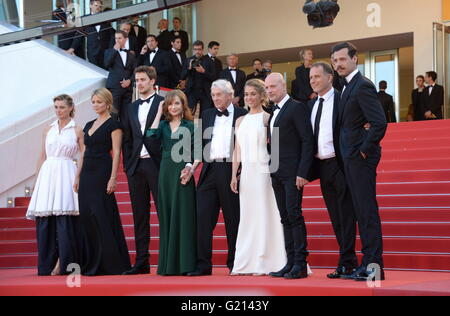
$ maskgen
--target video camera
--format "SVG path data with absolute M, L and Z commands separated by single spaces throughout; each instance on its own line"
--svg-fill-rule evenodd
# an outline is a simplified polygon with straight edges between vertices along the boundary
M 340 10 L 340 7 L 337 3 L 338 0 L 319 0 L 317 3 L 313 0 L 307 0 L 303 8 L 303 12 L 308 15 L 308 22 L 310 26 L 313 26 L 313 28 L 319 28 L 331 26 L 333 23 Z

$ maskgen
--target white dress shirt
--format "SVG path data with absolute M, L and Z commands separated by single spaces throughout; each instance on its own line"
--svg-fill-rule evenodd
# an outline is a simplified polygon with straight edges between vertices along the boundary
M 228 118 L 224 115 L 220 117 L 216 116 L 213 132 L 211 144 L 210 158 L 213 160 L 227 159 L 231 158 L 231 144 L 233 128 L 234 107 L 231 103 L 227 109 L 229 113 Z
M 359 69 L 355 69 L 357 70 L 354 70 L 351 74 L 346 77 L 347 82 L 350 83 L 355 76 L 356 76 L 359 71 Z M 346 85 L 342 91 L 341 97 L 342 97 L 346 88 Z
M 130 50 L 130 39 L 128 38 L 127 40 L 124 48 L 128 50 Z
M 95 27 L 97 31 L 97 33 L 99 33 L 101 28 L 101 25 L 99 25 L 95 26 Z
M 333 126 L 333 122 L 334 102 L 335 92 L 333 88 L 323 96 L 319 96 L 313 108 L 311 118 L 314 134 L 315 132 L 315 122 L 319 106 L 320 100 L 322 97 L 324 101 L 320 123 L 318 141 L 318 153 L 316 157 L 321 160 L 330 159 L 336 157 L 334 145 Z
M 281 110 L 285 104 L 290 98 L 289 94 L 288 96 L 287 94 L 279 104 L 277 104 L 280 109 L 278 111 L 278 109 L 274 111 L 273 117 L 270 124 L 271 132 L 272 135 L 273 133 L 274 125 L 277 118 Z
M 150 111 L 154 98 L 155 95 L 153 95 L 148 103 L 146 102 L 139 106 L 138 116 L 142 133 L 144 135 L 147 122 L 148 115 Z M 140 156 L 141 159 L 150 158 L 150 156 L 145 146 L 143 146 Z
M 124 67 L 126 66 L 127 60 L 127 52 L 121 51 L 119 49 L 119 53 L 123 62 Z
M 153 60 L 156 55 L 157 51 L 158 53 L 159 48 L 156 48 L 154 53 L 150 53 L 150 57 L 149 55 L 150 59 L 150 64 L 152 64 Z

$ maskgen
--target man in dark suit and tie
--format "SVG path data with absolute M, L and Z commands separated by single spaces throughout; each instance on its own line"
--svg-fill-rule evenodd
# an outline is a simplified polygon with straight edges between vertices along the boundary
M 158 43 L 156 35 L 148 35 L 146 45 L 142 49 L 138 58 L 138 66 L 151 66 L 155 68 L 157 72 L 156 86 L 168 88 L 171 70 L 171 64 L 169 54 L 168 52 L 160 49 Z
M 208 52 L 207 57 L 210 59 L 214 66 L 214 81 L 218 79 L 219 79 L 221 71 L 222 73 L 223 67 L 221 60 L 218 57 L 220 47 L 220 43 L 216 42 L 217 41 L 213 41 L 209 43 L 208 48 Z
M 437 77 L 437 72 L 431 71 L 426 73 L 425 80 L 428 86 L 425 92 L 425 118 L 429 120 L 432 119 L 443 119 L 444 92 L 444 88 L 436 83 Z
M 232 192 L 230 185 L 232 174 L 232 158 L 234 142 L 234 127 L 238 118 L 247 114 L 246 110 L 235 106 L 231 103 L 235 93 L 229 81 L 219 80 L 212 84 L 211 92 L 215 107 L 204 112 L 202 116 L 202 122 L 204 162 L 197 188 L 197 213 L 198 255 L 197 270 L 187 276 L 212 275 L 212 245 L 213 231 L 217 224 L 219 214 L 221 208 L 224 216 L 228 245 L 228 254 L 227 265 L 231 273 L 234 264 L 237 236 L 240 219 L 240 208 L 239 195 Z
M 385 113 L 386 119 L 388 123 L 395 123 L 397 122 L 395 110 L 395 106 L 394 101 L 392 96 L 386 93 L 387 87 L 387 82 L 385 81 L 380 81 L 379 83 L 379 87 L 378 98 L 382 106 Z
M 137 56 L 140 51 L 141 47 L 138 46 L 138 40 L 137 38 L 132 31 L 133 27 L 131 23 L 127 22 L 123 23 L 119 25 L 119 30 L 125 32 L 128 36 L 126 43 L 124 48 L 131 52 L 136 56 Z M 110 45 L 111 47 L 115 45 L 114 38 L 113 38 Z
M 181 75 L 186 58 L 186 56 L 181 50 L 182 45 L 182 41 L 181 37 L 174 37 L 172 41 L 172 48 L 169 52 L 169 56 L 171 64 L 171 71 L 169 77 L 169 88 L 176 89 L 180 85 L 181 79 Z
M 355 250 L 356 236 L 356 218 L 351 195 L 344 175 L 342 158 L 340 154 L 339 143 L 339 128 L 338 121 L 340 94 L 333 86 L 334 71 L 331 65 L 324 63 L 314 63 L 310 69 L 310 85 L 318 97 L 308 102 L 311 110 L 311 122 L 315 139 L 314 154 L 314 162 L 310 182 L 320 178 L 321 189 L 340 249 L 340 256 L 337 269 L 327 277 L 331 279 L 338 279 L 342 276 L 353 274 L 354 270 L 358 265 L 358 261 Z
M 124 273 L 126 275 L 146 274 L 150 273 L 150 259 L 149 252 L 150 230 L 150 195 L 151 193 L 157 209 L 159 167 L 162 154 L 160 148 L 160 143 L 156 140 L 145 137 L 145 133 L 151 126 L 157 114 L 160 102 L 164 99 L 155 93 L 154 87 L 157 77 L 156 70 L 152 67 L 142 66 L 135 69 L 135 75 L 136 87 L 140 95 L 140 99 L 131 104 L 128 108 L 128 114 L 123 122 L 124 139 L 123 148 L 123 153 L 124 167 L 127 175 L 130 195 L 132 204 L 135 234 L 136 252 L 136 262 L 133 269 Z
M 271 169 L 272 183 L 283 226 L 287 256 L 287 265 L 279 272 L 271 272 L 269 276 L 290 279 L 308 278 L 307 245 L 307 237 L 305 221 L 302 212 L 303 187 L 308 183 L 308 178 L 313 160 L 314 140 L 310 120 L 310 112 L 307 106 L 292 99 L 287 93 L 286 81 L 280 73 L 273 73 L 268 76 L 265 82 L 266 90 L 270 100 L 275 104 L 269 123 L 269 132 L 271 160 Z M 278 164 L 278 168 L 274 168 Z
M 125 46 L 128 35 L 125 31 L 117 31 L 115 35 L 116 43 L 113 48 L 109 49 L 105 52 L 105 66 L 109 71 L 108 80 L 107 78 L 106 88 L 110 90 L 113 96 L 114 102 L 114 107 L 118 114 L 120 120 L 126 119 L 124 117 L 127 113 L 126 107 L 132 102 L 132 90 L 133 92 L 132 78 L 136 63 L 135 55 L 126 49 Z
M 142 47 L 146 44 L 147 36 L 147 30 L 143 27 L 142 27 L 138 24 L 139 20 L 139 16 L 135 16 L 132 20 L 132 26 L 130 34 L 130 37 L 133 37 L 137 39 L 137 46 L 138 50 L 142 49 Z
M 234 98 L 232 104 L 236 106 L 244 107 L 244 91 L 246 80 L 246 74 L 242 70 L 238 69 L 239 57 L 235 54 L 228 56 L 227 59 L 228 67 L 221 72 L 219 78 L 227 80 L 231 83 L 235 92 Z
M 339 75 L 345 79 L 345 86 L 343 90 L 339 107 L 339 116 L 340 134 L 339 141 L 346 179 L 353 199 L 362 245 L 363 259 L 361 264 L 352 275 L 342 277 L 360 281 L 372 280 L 376 277 L 382 280 L 384 279 L 383 247 L 383 240 L 381 222 L 377 200 L 376 185 L 377 167 L 381 158 L 381 148 L 380 143 L 385 135 L 387 127 L 386 118 L 382 107 L 378 99 L 376 89 L 373 83 L 362 75 L 357 69 L 358 61 L 357 49 L 350 43 L 342 43 L 337 45 L 332 49 L 333 57 L 333 63 Z M 367 123 L 371 124 L 370 129 L 366 130 Z
M 187 32 L 181 29 L 181 26 L 182 22 L 180 18 L 176 17 L 173 20 L 173 25 L 174 29 L 170 32 L 172 36 L 172 39 L 176 37 L 180 37 L 182 42 L 182 46 L 180 50 L 180 52 L 184 54 L 185 55 L 189 48 L 189 36 Z
M 181 76 L 182 81 L 181 85 L 185 87 L 185 91 L 188 97 L 189 105 L 194 114 L 198 101 L 200 104 L 200 116 L 206 110 L 212 107 L 211 92 L 211 85 L 214 80 L 215 76 L 214 64 L 208 56 L 204 56 L 204 42 L 198 41 L 193 44 L 194 50 L 194 56 L 185 60 Z
M 166 19 L 161 19 L 158 24 L 158 29 L 160 30 L 160 34 L 157 36 L 157 40 L 159 44 L 159 48 L 163 50 L 168 51 L 171 49 L 171 43 L 172 35 L 169 31 L 168 29 L 169 21 Z

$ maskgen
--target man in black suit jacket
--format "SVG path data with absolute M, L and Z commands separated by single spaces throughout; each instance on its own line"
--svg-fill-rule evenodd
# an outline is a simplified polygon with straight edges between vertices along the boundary
M 170 84 L 171 63 L 170 61 L 169 52 L 159 49 L 157 38 L 155 35 L 148 35 L 146 45 L 142 49 L 138 58 L 138 66 L 146 65 L 147 66 L 151 66 L 155 68 L 157 72 L 157 78 L 156 83 L 159 87 L 163 87 L 168 88 Z
M 387 87 L 387 82 L 385 81 L 380 81 L 379 86 L 380 91 L 378 93 L 378 98 L 382 106 L 385 113 L 386 119 L 388 123 L 396 123 L 397 121 L 396 117 L 394 101 L 392 96 L 386 93 Z
M 133 269 L 124 273 L 127 275 L 146 274 L 150 273 L 150 259 L 149 252 L 150 230 L 150 193 L 152 196 L 157 208 L 159 167 L 161 160 L 161 145 L 159 141 L 145 137 L 146 132 L 151 126 L 157 114 L 160 102 L 165 99 L 155 93 L 154 87 L 157 76 L 155 69 L 152 67 L 142 66 L 135 69 L 135 73 L 136 87 L 140 94 L 140 99 L 131 104 L 128 108 L 128 114 L 123 122 L 124 139 L 123 148 L 123 154 L 124 166 L 127 176 L 133 212 L 135 234 L 136 252 L 136 262 Z
M 303 187 L 308 183 L 307 179 L 312 165 L 314 144 L 309 111 L 306 105 L 298 102 L 289 97 L 285 81 L 282 75 L 278 73 L 274 73 L 267 76 L 265 84 L 270 101 L 275 102 L 274 111 L 270 118 L 269 129 L 272 183 L 281 217 L 284 231 L 285 242 L 288 259 L 287 264 L 282 270 L 269 274 L 273 277 L 283 277 L 289 279 L 307 278 L 308 274 L 307 267 L 307 238 L 305 221 L 302 212 Z
M 184 86 L 188 98 L 189 106 L 194 113 L 198 102 L 200 102 L 200 116 L 206 110 L 212 107 L 211 90 L 211 85 L 214 80 L 215 76 L 214 64 L 212 62 L 208 57 L 203 55 L 204 49 L 204 42 L 198 41 L 193 44 L 195 55 L 190 58 L 185 60 L 181 74 L 182 86 Z
M 175 36 L 172 41 L 172 48 L 169 52 L 169 56 L 171 64 L 171 71 L 169 75 L 169 88 L 176 89 L 180 85 L 181 79 L 181 75 L 186 58 L 186 55 L 181 51 L 182 41 L 180 37 Z
M 444 92 L 444 88 L 436 83 L 437 77 L 437 72 L 431 71 L 426 73 L 425 80 L 428 86 L 425 92 L 425 119 L 443 119 Z
M 180 18 L 176 17 L 173 20 L 173 25 L 174 29 L 170 32 L 172 36 L 172 40 L 176 37 L 180 37 L 182 42 L 182 46 L 180 50 L 185 55 L 189 48 L 189 36 L 187 32 L 183 30 L 181 30 L 181 24 L 182 22 Z
M 237 55 L 233 54 L 227 57 L 228 67 L 221 72 L 219 76 L 220 79 L 224 79 L 228 81 L 232 84 L 235 93 L 233 101 L 232 100 L 233 105 L 237 106 L 244 107 L 244 91 L 246 80 L 246 75 L 243 71 L 238 68 L 239 59 Z
M 411 96 L 412 100 L 413 114 L 413 120 L 416 121 L 421 121 L 425 120 L 425 109 L 426 95 L 429 91 L 425 85 L 425 78 L 423 75 L 419 75 L 418 77 L 417 75 L 416 82 L 417 88 L 413 90 Z
M 119 30 L 123 31 L 123 32 L 127 33 L 128 37 L 124 48 L 128 50 L 134 54 L 136 56 L 138 55 L 142 47 L 138 47 L 138 40 L 137 38 L 132 31 L 133 28 L 131 23 L 127 22 L 126 22 L 119 25 Z M 110 44 L 110 47 L 113 47 L 115 44 L 115 40 L 113 37 Z
M 147 36 L 147 30 L 143 27 L 142 27 L 138 24 L 139 20 L 139 16 L 135 16 L 133 19 L 132 28 L 131 27 L 130 37 L 133 37 L 137 39 L 137 46 L 138 50 L 142 49 L 142 47 L 146 44 Z
M 208 52 L 207 56 L 210 60 L 214 66 L 214 81 L 220 78 L 220 73 L 221 73 L 223 69 L 223 66 L 221 60 L 217 57 L 219 53 L 220 45 L 221 44 L 215 41 L 213 41 L 209 43 L 208 48 Z
M 171 45 L 172 35 L 169 31 L 168 28 L 169 23 L 167 19 L 161 19 L 158 24 L 158 29 L 160 30 L 160 34 L 157 37 L 158 42 L 159 44 L 159 48 L 163 50 L 168 51 L 171 49 Z
M 136 63 L 135 55 L 126 49 L 125 50 L 125 45 L 128 34 L 122 31 L 117 31 L 115 35 L 116 43 L 114 47 L 105 51 L 105 65 L 109 72 L 106 86 L 112 93 L 114 101 L 114 107 L 118 114 L 120 120 L 124 120 L 127 113 L 126 107 L 131 103 L 133 87 L 132 82 L 133 78 L 132 78 Z
M 212 84 L 212 93 L 215 107 L 204 112 L 202 116 L 203 145 L 204 161 L 197 189 L 197 211 L 198 257 L 197 270 L 187 275 L 191 276 L 212 275 L 212 244 L 213 232 L 218 220 L 220 209 L 222 209 L 225 221 L 228 245 L 228 254 L 227 265 L 231 272 L 234 264 L 237 236 L 240 218 L 240 212 L 239 195 L 232 192 L 230 185 L 232 174 L 232 159 L 234 140 L 234 129 L 237 118 L 247 114 L 247 110 L 234 106 L 231 102 L 235 93 L 231 85 L 227 80 L 218 80 Z
M 340 151 L 343 159 L 345 176 L 351 192 L 361 237 L 363 257 L 362 264 L 352 275 L 346 278 L 361 281 L 373 280 L 377 271 L 379 279 L 384 280 L 383 245 L 382 230 L 376 192 L 376 171 L 381 158 L 381 148 L 380 143 L 385 135 L 387 127 L 386 118 L 382 107 L 377 97 L 377 93 L 374 84 L 359 72 L 357 66 L 358 60 L 357 49 L 350 43 L 337 44 L 333 49 L 333 63 L 340 76 L 345 78 L 345 87 L 342 93 L 341 101 L 339 107 L 340 141 Z M 370 130 L 365 128 L 368 122 L 370 126 Z
M 351 275 L 358 265 L 358 261 L 355 250 L 356 236 L 356 218 L 351 195 L 344 175 L 342 158 L 340 154 L 339 143 L 339 128 L 338 121 L 340 94 L 333 86 L 334 71 L 328 63 L 317 63 L 312 65 L 310 73 L 310 81 L 312 89 L 319 95 L 308 103 L 311 113 L 311 122 L 315 139 L 314 156 L 314 162 L 310 182 L 320 178 L 321 189 L 340 249 L 340 256 L 337 269 L 327 276 L 331 279 L 339 279 L 343 275 Z
M 300 50 L 300 56 L 303 62 L 301 66 L 296 69 L 295 74 L 296 72 L 297 91 L 298 91 L 296 100 L 303 103 L 307 104 L 310 100 L 315 98 L 316 96 L 311 86 L 309 81 L 310 69 L 312 65 L 314 57 L 313 56 L 313 51 L 310 49 Z

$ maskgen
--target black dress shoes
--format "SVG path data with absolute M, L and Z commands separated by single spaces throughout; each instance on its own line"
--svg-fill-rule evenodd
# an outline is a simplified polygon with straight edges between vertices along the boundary
M 186 274 L 186 276 L 192 277 L 207 276 L 211 276 L 212 274 L 212 270 L 196 270 L 198 271 L 191 272 Z
M 288 273 L 292 270 L 292 266 L 288 265 L 286 265 L 283 269 L 277 272 L 273 272 L 269 273 L 269 276 L 279 278 L 285 277 L 283 276 Z
M 307 268 L 302 268 L 301 266 L 295 265 L 294 265 L 291 271 L 285 274 L 284 277 L 286 279 L 304 279 L 308 277 L 308 272 Z
M 150 267 L 146 266 L 141 266 L 139 267 L 135 267 L 132 269 L 123 273 L 122 275 L 137 275 L 150 274 Z
M 381 271 L 372 270 L 368 270 L 366 267 L 362 266 L 357 269 L 350 275 L 342 275 L 341 277 L 342 279 L 346 279 L 358 281 L 384 281 L 385 279 L 385 274 L 383 269 L 381 269 Z
M 328 278 L 331 279 L 340 279 L 344 277 L 344 276 L 348 276 L 353 274 L 355 270 L 354 268 L 348 268 L 341 266 L 340 266 L 332 273 L 327 275 Z

